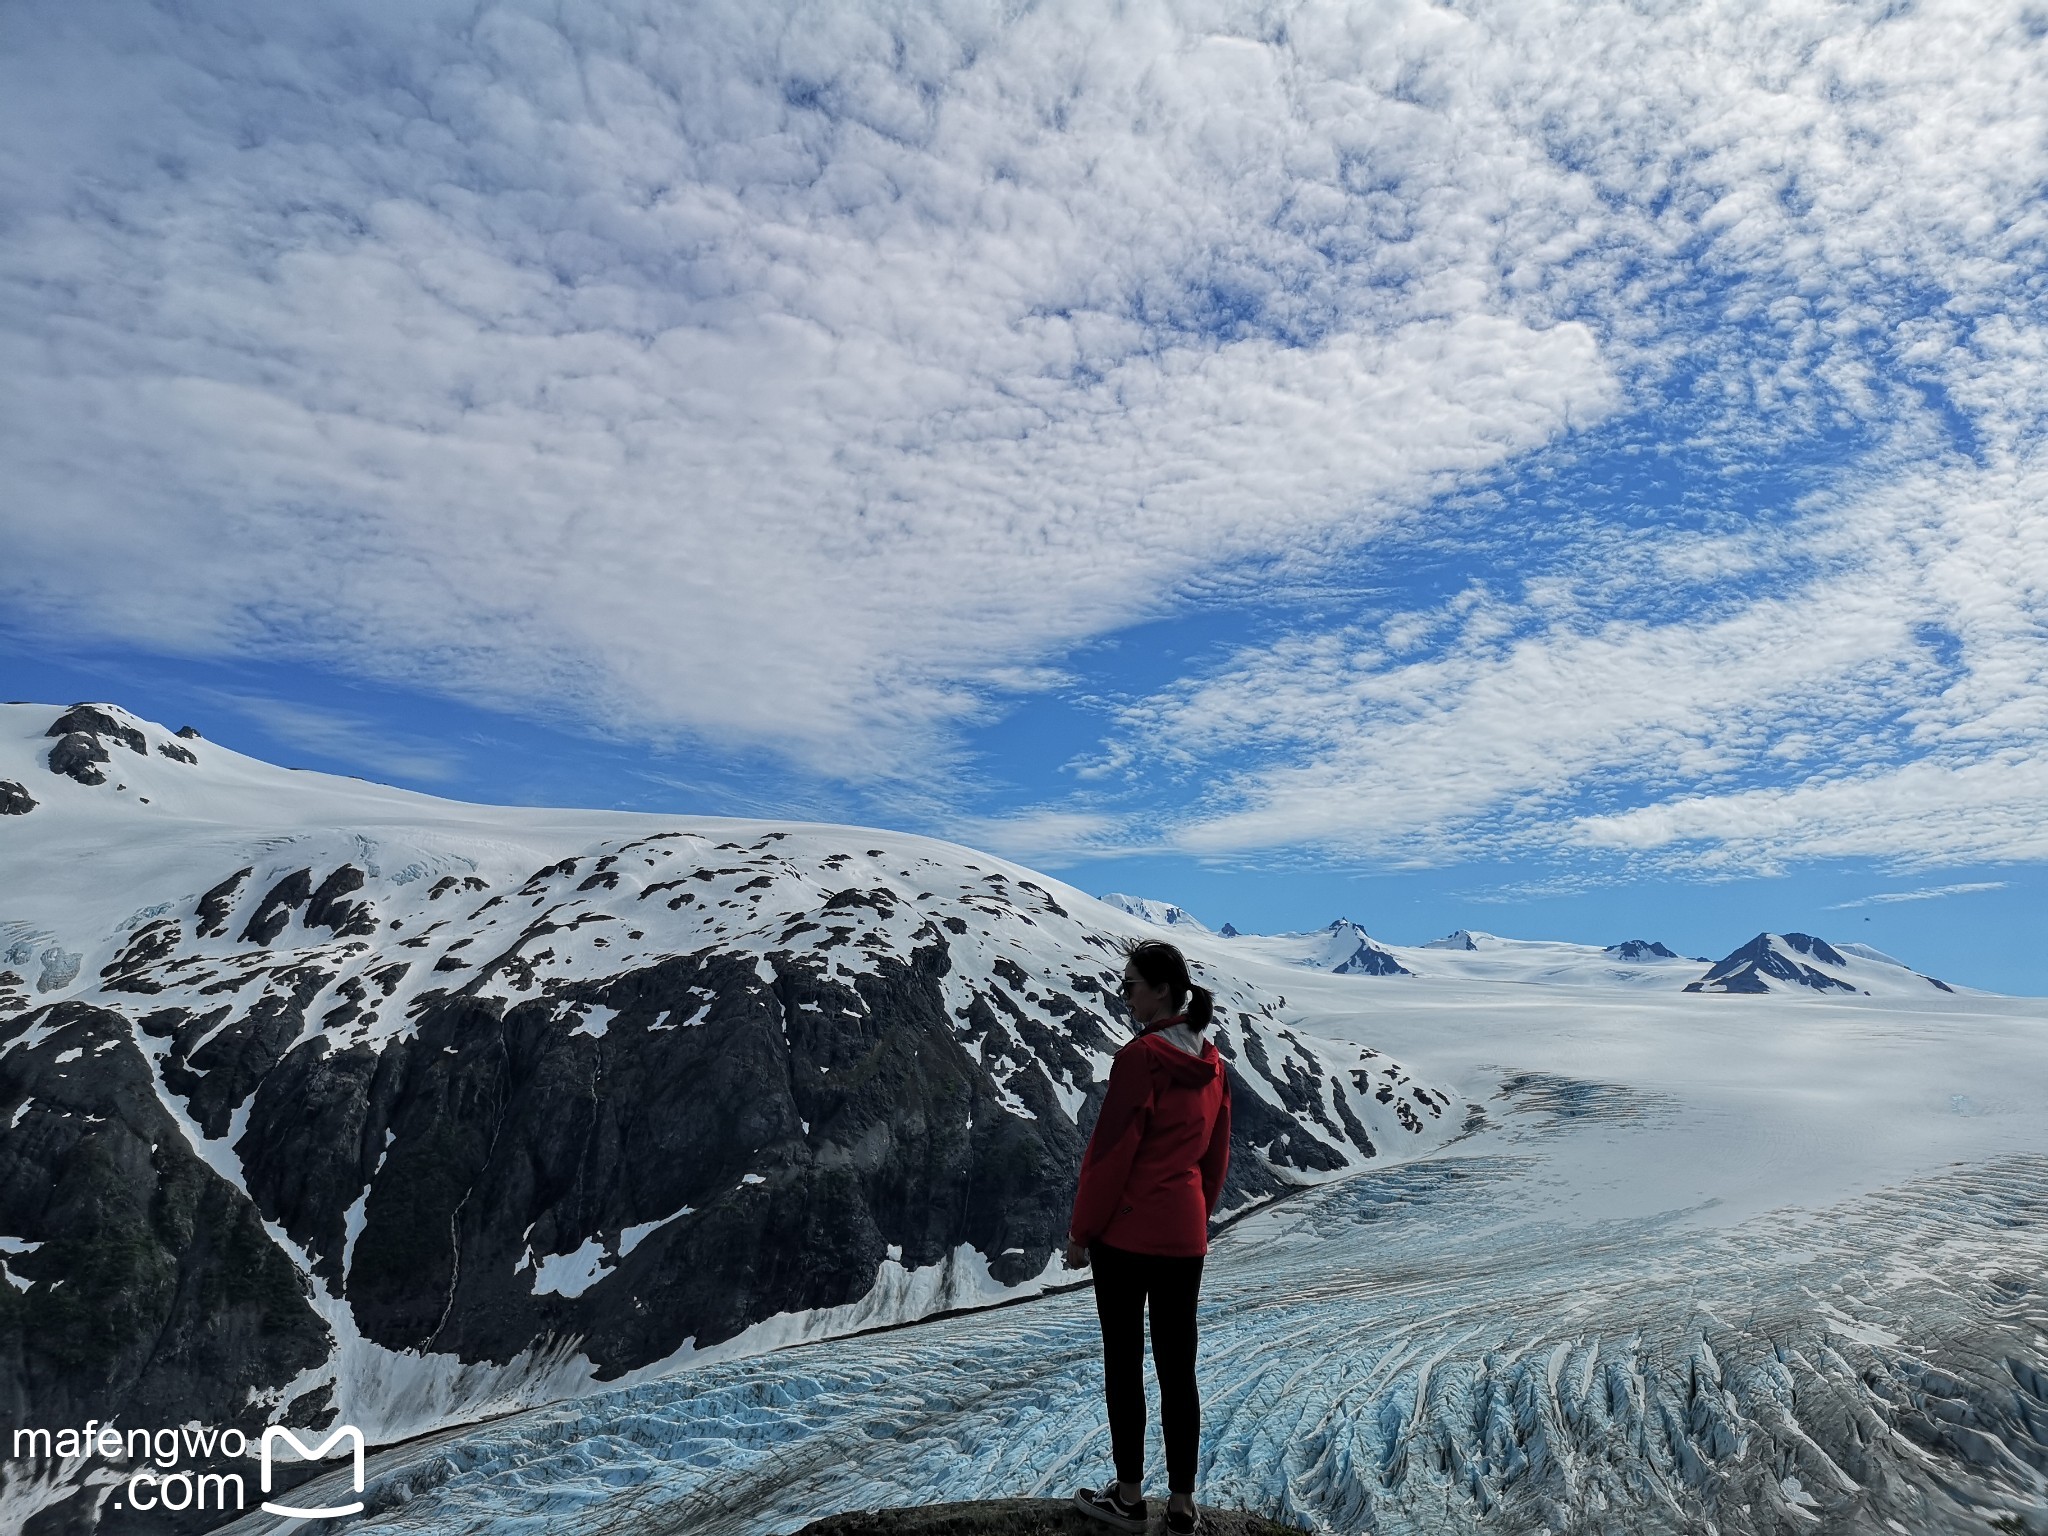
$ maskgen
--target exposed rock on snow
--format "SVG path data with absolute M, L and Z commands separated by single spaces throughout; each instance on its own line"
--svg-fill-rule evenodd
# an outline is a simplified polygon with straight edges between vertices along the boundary
M 50 751 L 46 765 L 53 774 L 69 777 L 88 787 L 104 784 L 107 778 L 98 765 L 110 762 L 109 752 L 98 737 L 84 732 L 73 732 L 62 737 Z
M 45 736 L 56 737 L 80 733 L 113 741 L 140 755 L 147 754 L 147 742 L 135 718 L 108 706 L 89 704 L 76 704 L 56 719 L 45 732 Z
M 0 780 L 0 815 L 22 815 L 32 811 L 37 804 L 24 785 L 12 780 Z

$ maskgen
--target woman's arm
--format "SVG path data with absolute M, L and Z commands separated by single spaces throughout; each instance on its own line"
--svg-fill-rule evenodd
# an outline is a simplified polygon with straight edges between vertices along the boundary
M 1113 1059 L 1107 1093 L 1084 1156 L 1070 1224 L 1070 1239 L 1084 1246 L 1098 1238 L 1113 1220 L 1153 1106 L 1154 1090 L 1151 1074 L 1138 1051 L 1130 1050 Z
M 1199 1161 L 1206 1209 L 1213 1216 L 1222 1194 L 1230 1153 L 1231 1103 L 1227 1073 L 1223 1078 L 1222 1099 L 1209 1143 Z

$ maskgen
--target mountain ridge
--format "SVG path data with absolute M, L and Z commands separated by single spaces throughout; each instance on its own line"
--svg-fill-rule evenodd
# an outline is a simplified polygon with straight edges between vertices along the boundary
M 0 776 L 34 782 L 39 805 L 0 829 L 0 955 L 21 960 L 0 973 L 0 1231 L 9 1237 L 0 1294 L 0 1402 L 43 1421 L 355 1423 L 380 1442 L 697 1362 L 1025 1295 L 1070 1280 L 1057 1266 L 1075 1169 L 1127 1020 L 1115 998 L 1119 942 L 1152 930 L 1055 881 L 977 851 L 874 829 L 470 806 L 266 765 L 120 712 L 0 708 Z M 1261 987 L 1207 969 L 1236 1110 L 1226 1212 L 1449 1137 L 1455 1101 L 1376 1052 L 1300 1036 Z M 48 761 L 75 734 L 104 750 L 62 755 L 99 772 L 91 784 Z M 197 1221 L 163 1225 L 171 1194 Z

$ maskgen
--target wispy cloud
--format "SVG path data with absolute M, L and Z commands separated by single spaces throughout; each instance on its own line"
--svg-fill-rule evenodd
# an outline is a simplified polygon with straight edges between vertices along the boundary
M 453 782 L 463 769 L 462 754 L 444 745 L 397 739 L 374 721 L 358 715 L 247 692 L 215 689 L 207 691 L 217 703 L 252 721 L 277 743 L 389 778 L 434 784 Z
M 1104 812 L 1041 807 L 1004 815 L 963 819 L 948 829 L 953 836 L 972 845 L 1014 857 L 1063 866 L 1147 850 L 1131 837 L 1131 827 L 1118 817 Z
M 2007 888 L 2008 881 L 1969 882 L 1905 891 L 1879 893 L 1847 902 L 1832 905 L 1826 910 L 1845 910 L 1867 906 L 1941 899 L 1952 896 Z

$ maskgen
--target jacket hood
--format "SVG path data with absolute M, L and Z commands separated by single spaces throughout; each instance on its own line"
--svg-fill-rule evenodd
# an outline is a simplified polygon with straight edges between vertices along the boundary
M 1214 1080 L 1221 1072 L 1221 1060 L 1212 1041 L 1204 1040 L 1202 1053 L 1198 1056 L 1190 1054 L 1154 1033 L 1141 1036 L 1125 1049 L 1139 1049 L 1146 1052 L 1148 1061 L 1156 1070 L 1164 1070 L 1171 1082 L 1180 1087 L 1199 1088 Z

